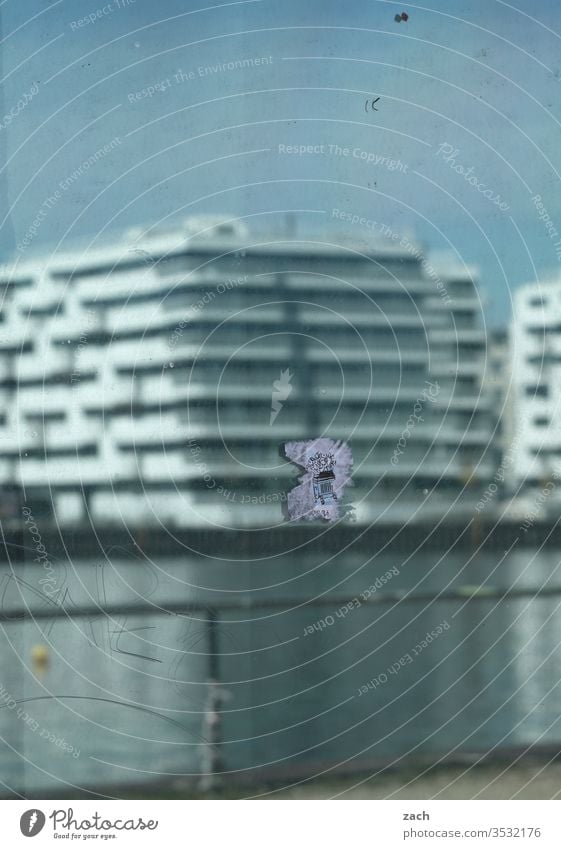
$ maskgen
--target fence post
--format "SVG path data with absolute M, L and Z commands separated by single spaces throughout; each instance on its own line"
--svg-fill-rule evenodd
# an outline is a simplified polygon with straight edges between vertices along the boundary
M 203 738 L 205 742 L 203 749 L 201 768 L 202 773 L 199 783 L 199 791 L 203 793 L 211 793 L 217 791 L 223 784 L 222 772 L 224 767 L 220 748 L 222 740 L 222 725 L 221 710 L 226 693 L 221 686 L 220 681 L 218 633 L 218 615 L 215 609 L 209 608 L 207 616 L 208 650 L 208 686 L 207 697 L 203 719 Z

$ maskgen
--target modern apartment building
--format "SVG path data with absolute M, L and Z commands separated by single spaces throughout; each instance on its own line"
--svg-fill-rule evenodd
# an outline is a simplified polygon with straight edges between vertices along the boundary
M 508 328 L 491 328 L 487 337 L 486 354 L 482 385 L 485 396 L 491 403 L 495 418 L 494 425 L 494 432 L 491 437 L 497 460 L 501 459 L 509 446 L 509 437 L 511 418 L 509 384 L 511 372 L 509 335 Z
M 510 483 L 517 488 L 522 484 L 537 485 L 561 470 L 561 427 L 559 417 L 561 397 L 561 279 L 523 285 L 514 295 L 514 314 L 510 330 L 511 364 L 509 406 L 509 440 L 513 443 Z
M 322 435 L 348 441 L 354 454 L 353 487 L 347 491 L 358 523 L 469 508 L 494 471 L 489 446 L 492 407 L 480 391 L 484 340 L 478 321 L 479 304 L 472 271 L 451 266 L 428 271 L 420 246 L 388 239 L 368 245 L 334 244 L 325 239 L 254 238 L 242 224 L 206 217 L 188 220 L 169 230 L 130 231 L 117 243 L 67 254 L 18 261 L 1 269 L 2 317 L 0 384 L 4 412 L 0 428 L 0 482 L 5 490 L 23 487 L 26 501 L 66 526 L 87 521 L 135 525 L 261 527 L 283 523 L 286 492 L 297 483 L 299 470 L 283 456 L 283 442 Z

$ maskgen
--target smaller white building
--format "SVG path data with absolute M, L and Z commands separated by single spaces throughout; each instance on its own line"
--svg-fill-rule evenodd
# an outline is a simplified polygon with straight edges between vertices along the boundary
M 549 281 L 528 284 L 521 287 L 514 296 L 514 314 L 510 332 L 511 369 L 508 403 L 509 420 L 504 435 L 504 450 L 509 451 L 512 461 L 509 466 L 509 483 L 517 488 L 523 485 L 539 485 L 561 471 L 561 278 Z

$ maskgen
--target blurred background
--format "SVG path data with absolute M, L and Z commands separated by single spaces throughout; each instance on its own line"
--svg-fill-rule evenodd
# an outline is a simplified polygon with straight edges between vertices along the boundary
M 354 4 L 253 0 L 206 6 L 167 0 L 156 8 L 142 0 L 41 4 L 31 0 L 24 9 L 5 2 L 1 11 L 0 156 L 3 204 L 0 226 L 0 496 L 1 558 L 0 784 L 4 797 L 128 797 L 402 795 L 553 797 L 559 790 L 559 526 L 561 455 L 558 402 L 561 381 L 561 212 L 557 193 L 561 18 L 556 6 L 439 0 L 430 9 L 381 1 Z M 305 469 L 286 458 L 285 443 L 322 437 L 344 442 L 352 451 L 351 479 L 337 521 L 294 519 L 286 506 Z

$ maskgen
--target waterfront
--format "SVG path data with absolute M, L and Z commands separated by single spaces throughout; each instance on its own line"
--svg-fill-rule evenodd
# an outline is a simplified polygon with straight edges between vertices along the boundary
M 0 731 L 4 740 L 0 774 L 7 795 L 12 789 L 31 797 L 51 792 L 58 796 L 99 792 L 118 796 L 131 786 L 152 787 L 171 794 L 196 783 L 208 742 L 208 677 L 218 674 L 225 693 L 221 717 L 221 754 L 226 786 L 271 779 L 289 783 L 333 769 L 349 771 L 390 766 L 398 771 L 418 760 L 444 762 L 471 755 L 494 757 L 507 750 L 558 746 L 559 730 L 561 589 L 558 552 L 518 545 L 509 552 L 468 549 L 325 554 L 291 551 L 271 557 L 126 557 L 113 550 L 109 561 L 86 557 L 68 562 L 52 557 L 65 612 L 57 618 L 2 624 L 2 686 L 18 707 L 5 702 L 0 711 Z M 2 612 L 46 608 L 39 594 L 42 566 L 28 562 L 2 568 Z M 381 575 L 387 575 L 376 604 L 361 603 L 341 613 L 341 599 L 364 599 Z M 208 611 L 216 610 L 216 664 L 210 661 Z M 171 602 L 195 605 L 197 612 L 165 612 Z M 434 640 L 425 639 L 443 621 L 449 624 Z M 135 604 L 153 605 L 152 612 L 130 613 Z M 39 664 L 37 646 L 46 646 L 48 660 Z M 72 611 L 94 605 L 87 615 L 66 617 Z M 363 694 L 359 689 L 375 678 L 380 683 Z M 95 615 L 95 606 L 124 611 Z M 506 590 L 520 592 L 519 597 L 500 598 Z M 329 626 L 309 631 L 319 619 Z M 409 653 L 412 663 L 398 663 Z M 535 590 L 551 593 L 534 598 Z

